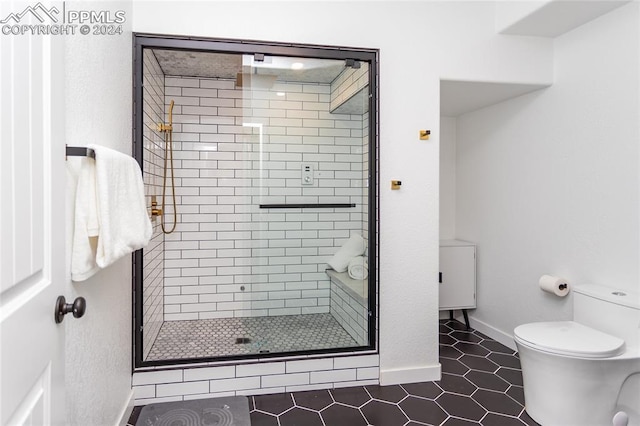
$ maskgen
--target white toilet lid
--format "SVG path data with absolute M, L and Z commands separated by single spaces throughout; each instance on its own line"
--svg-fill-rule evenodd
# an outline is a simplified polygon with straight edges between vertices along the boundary
M 572 321 L 563 321 L 561 322 L 542 322 L 525 324 L 515 328 L 514 333 L 516 339 L 527 345 L 542 351 L 562 355 L 589 358 L 603 358 L 616 356 L 624 352 L 624 340 Z

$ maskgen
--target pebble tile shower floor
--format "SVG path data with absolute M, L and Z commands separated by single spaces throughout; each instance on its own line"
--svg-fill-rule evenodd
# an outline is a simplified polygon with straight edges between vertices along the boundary
M 297 315 L 264 317 L 228 318 L 182 321 L 170 321 L 164 322 L 148 356 L 146 361 L 157 360 L 214 357 L 250 354 L 265 352 L 283 352 L 359 346 L 339 324 L 330 313 Z M 237 339 L 249 339 L 242 342 L 237 344 Z
M 525 413 L 521 371 L 518 353 L 474 330 L 467 331 L 463 324 L 454 320 L 440 320 L 440 362 L 442 366 L 442 377 L 441 381 L 388 386 L 368 386 L 256 396 L 250 397 L 251 421 L 252 426 L 409 426 L 430 425 L 453 426 L 481 425 L 490 426 L 507 426 L 538 425 Z M 140 407 L 135 407 L 129 423 L 134 426 Z

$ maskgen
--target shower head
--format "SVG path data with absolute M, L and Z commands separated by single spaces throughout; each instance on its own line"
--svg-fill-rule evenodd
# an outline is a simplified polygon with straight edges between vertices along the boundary
M 174 105 L 174 100 L 171 100 L 169 108 L 169 116 L 168 120 L 169 122 L 169 126 L 172 126 L 172 113 Z
M 160 132 L 168 132 L 172 131 L 172 113 L 174 105 L 174 100 L 171 100 L 169 107 L 169 113 L 168 122 L 167 124 L 163 123 L 158 123 L 156 127 L 157 131 Z

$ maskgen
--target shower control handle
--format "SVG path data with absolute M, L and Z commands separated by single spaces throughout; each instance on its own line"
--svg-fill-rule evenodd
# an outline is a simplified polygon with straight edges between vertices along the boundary
M 156 201 L 156 196 L 152 196 L 151 199 L 152 199 L 151 204 L 152 209 L 151 210 L 151 217 L 160 216 L 163 214 L 163 210 L 157 208 L 158 204 L 157 199 Z
M 310 186 L 314 184 L 314 170 L 313 165 L 309 163 L 304 163 L 306 164 L 302 164 L 302 171 L 301 169 L 302 180 L 301 184 L 303 185 Z
M 70 303 L 66 303 L 66 300 L 64 296 L 59 296 L 56 301 L 55 311 L 54 314 L 55 322 L 59 324 L 63 321 L 65 314 L 72 313 L 74 318 L 79 318 L 83 316 L 86 311 L 86 300 L 82 297 L 77 297 L 72 304 Z

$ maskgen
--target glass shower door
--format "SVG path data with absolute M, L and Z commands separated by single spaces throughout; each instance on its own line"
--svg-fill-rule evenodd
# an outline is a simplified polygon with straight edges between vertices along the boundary
M 368 281 L 366 273 L 354 280 L 346 271 L 328 271 L 327 263 L 340 247 L 351 239 L 358 238 L 362 241 L 362 252 L 356 254 L 362 259 L 366 258 L 368 210 L 367 200 L 368 126 L 366 89 L 368 78 L 367 64 L 313 58 L 243 55 L 243 73 L 238 79 L 242 86 L 243 153 L 253 166 L 247 173 L 252 184 L 245 197 L 250 201 L 242 214 L 250 214 L 251 245 L 250 274 L 242 278 L 245 282 L 246 324 L 251 324 L 248 341 L 254 351 L 261 353 L 282 353 L 365 346 L 368 342 Z

